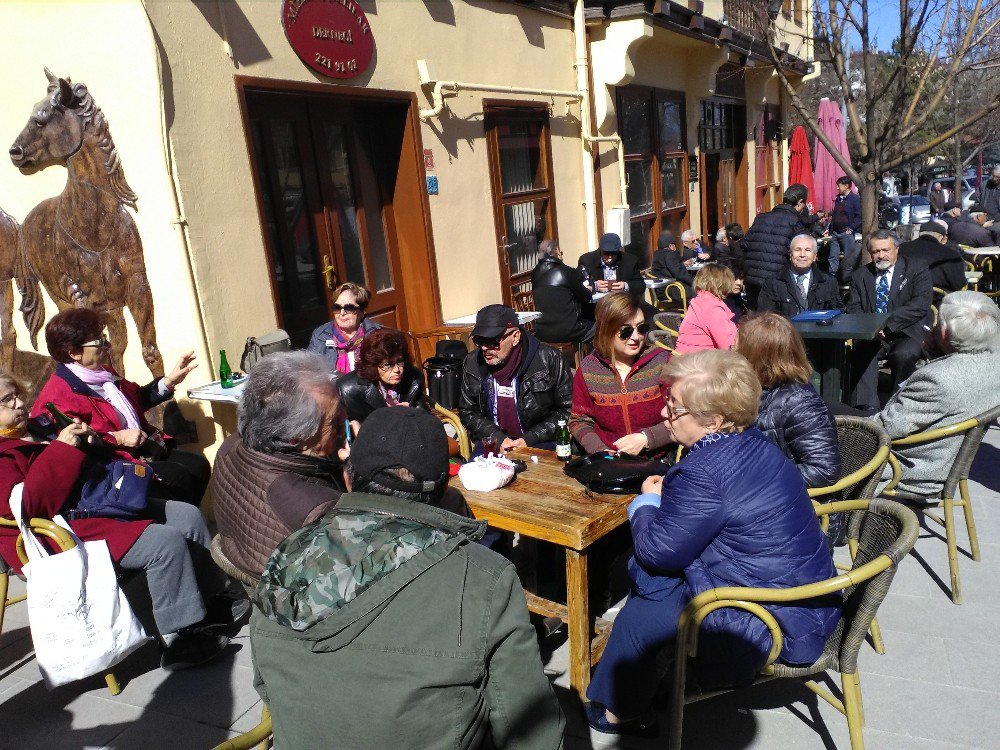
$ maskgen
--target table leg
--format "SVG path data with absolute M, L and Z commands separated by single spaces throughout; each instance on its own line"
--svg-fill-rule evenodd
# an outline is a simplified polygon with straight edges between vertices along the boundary
M 816 354 L 815 370 L 820 376 L 820 395 L 825 399 L 836 402 L 841 400 L 844 354 L 845 343 L 841 340 L 831 339 L 814 340 L 814 346 L 810 347 Z
M 591 654 L 588 574 L 586 553 L 571 549 L 566 549 L 566 568 L 570 677 L 571 688 L 575 690 L 582 700 L 586 700 L 586 692 L 590 682 L 592 661 Z

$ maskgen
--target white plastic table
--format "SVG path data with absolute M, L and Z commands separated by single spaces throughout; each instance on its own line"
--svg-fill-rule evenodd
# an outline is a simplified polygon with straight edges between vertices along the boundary
M 450 326 L 459 327 L 463 326 L 474 325 L 476 321 L 476 312 L 468 315 L 444 321 L 444 326 Z M 522 325 L 536 320 L 541 317 L 541 313 L 536 311 L 530 311 L 526 312 L 517 312 L 519 324 Z
M 219 403 L 238 403 L 241 394 L 247 379 L 245 376 L 237 380 L 232 388 L 222 388 L 220 381 L 215 381 L 205 385 L 190 389 L 187 392 L 188 397 L 193 399 L 209 401 Z

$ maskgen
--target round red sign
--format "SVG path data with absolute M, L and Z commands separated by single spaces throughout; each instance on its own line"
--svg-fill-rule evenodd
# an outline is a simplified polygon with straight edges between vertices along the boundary
M 323 75 L 336 78 L 352 78 L 364 72 L 370 63 L 374 52 L 374 41 L 368 21 L 362 8 L 353 0 L 283 0 L 282 13 L 282 23 L 290 44 L 298 55 L 309 67 Z

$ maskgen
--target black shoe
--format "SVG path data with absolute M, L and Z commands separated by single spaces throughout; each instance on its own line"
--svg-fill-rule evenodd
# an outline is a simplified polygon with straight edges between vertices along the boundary
M 241 592 L 234 592 L 227 590 L 213 598 L 206 605 L 206 616 L 199 625 L 203 627 L 220 626 L 229 626 L 237 623 L 242 624 L 245 618 L 250 614 L 251 604 L 246 595 Z
M 654 738 L 660 733 L 655 717 L 649 719 L 637 718 L 615 724 L 608 721 L 605 712 L 605 706 L 596 702 L 584 703 L 584 712 L 588 725 L 597 731 L 608 734 L 634 736 L 644 738 Z
M 171 644 L 162 650 L 160 664 L 165 671 L 173 671 L 196 667 L 211 661 L 223 653 L 230 641 L 227 636 L 221 635 L 198 629 L 187 628 L 181 630 Z

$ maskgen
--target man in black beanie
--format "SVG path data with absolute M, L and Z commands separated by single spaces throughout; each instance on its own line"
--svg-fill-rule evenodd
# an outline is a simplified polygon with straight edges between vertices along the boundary
M 543 671 L 534 630 L 529 622 L 525 599 L 513 563 L 476 542 L 484 535 L 486 524 L 438 508 L 448 480 L 448 448 L 441 422 L 426 412 L 404 406 L 377 410 L 364 423 L 352 448 L 352 490 L 322 519 L 291 534 L 270 557 L 255 593 L 251 636 L 257 689 L 271 711 L 275 742 L 285 747 L 385 748 L 401 746 L 427 748 L 511 746 L 554 749 L 562 745 L 563 720 L 557 699 Z

